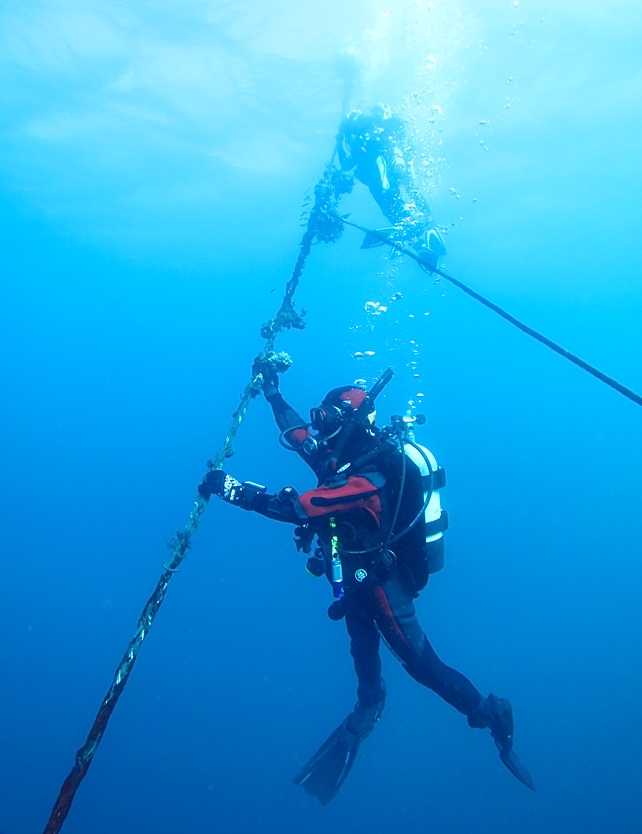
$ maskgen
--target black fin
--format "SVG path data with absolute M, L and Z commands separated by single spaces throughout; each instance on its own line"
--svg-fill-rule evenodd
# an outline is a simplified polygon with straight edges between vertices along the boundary
M 348 775 L 354 763 L 360 744 L 360 739 L 347 729 L 348 717 L 330 736 L 294 778 L 294 783 L 301 786 L 310 794 L 319 800 L 324 807 L 335 797 Z
M 500 758 L 502 762 L 520 782 L 533 791 L 536 790 L 533 780 L 529 772 L 519 759 L 512 749 L 500 750 Z

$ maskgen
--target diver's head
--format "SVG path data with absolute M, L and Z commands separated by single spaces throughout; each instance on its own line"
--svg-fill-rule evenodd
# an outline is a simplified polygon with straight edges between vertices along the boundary
M 373 107 L 371 111 L 371 115 L 373 119 L 376 123 L 381 123 L 385 120 L 390 118 L 392 114 L 390 107 L 385 103 L 378 103 Z
M 372 435 L 371 428 L 375 421 L 376 413 L 374 403 L 370 399 L 366 390 L 353 384 L 333 389 L 324 397 L 320 406 L 310 410 L 310 426 L 318 434 L 313 438 L 309 438 L 309 451 L 315 451 L 321 447 L 332 449 L 346 426 L 352 423 L 352 433 L 349 445 L 361 447 Z M 357 418 L 357 412 L 366 400 L 366 405 Z M 355 425 L 355 419 L 359 420 Z

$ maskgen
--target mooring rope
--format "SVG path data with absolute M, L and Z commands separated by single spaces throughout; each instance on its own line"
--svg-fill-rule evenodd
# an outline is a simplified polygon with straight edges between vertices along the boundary
M 261 335 L 267 342 L 253 362 L 251 378 L 241 395 L 239 404 L 233 415 L 228 433 L 214 458 L 207 462 L 208 470 L 220 469 L 224 461 L 234 454 L 233 443 L 252 399 L 261 391 L 266 375 L 285 372 L 292 362 L 287 353 L 274 353 L 276 337 L 285 329 L 303 329 L 305 325 L 303 314 L 296 310 L 293 301 L 308 256 L 315 241 L 332 242 L 340 237 L 344 227 L 336 213 L 340 197 L 351 190 L 354 179 L 334 168 L 330 162 L 315 189 L 315 199 L 300 246 L 300 251 L 277 314 L 262 326 Z M 130 676 L 140 648 L 151 627 L 163 601 L 173 575 L 177 572 L 189 549 L 192 537 L 200 525 L 208 500 L 198 494 L 186 526 L 177 533 L 167 546 L 172 550 L 172 557 L 165 563 L 159 579 L 139 618 L 136 630 L 114 674 L 111 686 L 103 700 L 84 744 L 76 753 L 74 765 L 63 783 L 43 834 L 57 834 L 65 821 L 77 790 L 87 772 L 106 729 L 110 718 Z
M 415 260 L 425 271 L 443 278 L 497 314 L 520 330 L 620 393 L 635 403 L 642 406 L 642 397 L 632 390 L 550 339 L 524 323 L 502 308 L 448 273 L 441 269 L 429 266 L 414 252 L 408 248 L 400 241 L 395 241 L 376 231 L 339 217 L 343 224 L 359 230 L 369 235 L 374 236 L 393 249 Z

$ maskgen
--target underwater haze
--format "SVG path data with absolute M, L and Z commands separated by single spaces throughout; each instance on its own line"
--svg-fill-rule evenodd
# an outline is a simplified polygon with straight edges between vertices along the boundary
M 169 553 L 165 544 L 185 525 L 207 462 L 220 448 L 262 342 L 259 326 L 276 313 L 297 257 L 310 195 L 333 154 L 338 124 L 347 111 L 386 102 L 413 129 L 420 180 L 447 247 L 443 269 L 637 393 L 642 392 L 642 304 L 641 5 L 631 0 L 601 4 L 571 0 L 308 0 L 25 0 L 0 10 L 1 503 L 0 664 L 0 831 L 5 834 L 41 832 Z M 390 653 L 381 650 L 389 696 L 385 712 L 336 799 L 324 809 L 291 779 L 354 705 L 356 684 L 344 625 L 325 616 L 333 595 L 327 582 L 308 576 L 288 528 L 213 500 L 167 595 L 64 826 L 65 834 L 246 834 L 385 834 L 392 832 L 451 834 L 641 834 L 642 408 L 524 334 L 454 287 L 387 248 L 360 249 L 363 234 L 349 227 L 336 243 L 313 246 L 295 300 L 308 326 L 285 332 L 276 342 L 294 361 L 280 383 L 286 399 L 305 415 L 330 388 L 363 379 L 370 385 L 390 364 L 396 375 L 377 403 L 380 426 L 394 413 L 427 415 L 417 435 L 448 471 L 446 563 L 417 600 L 419 619 L 441 659 L 468 675 L 480 691 L 510 698 L 515 712 L 515 748 L 538 785 L 531 793 L 502 766 L 488 731 L 470 730 L 464 717 L 409 677 Z M 225 468 L 238 479 L 308 490 L 315 482 L 302 461 L 281 448 L 269 405 L 259 396 L 252 403 Z M 340 210 L 365 228 L 389 225 L 365 186 L 357 183 Z

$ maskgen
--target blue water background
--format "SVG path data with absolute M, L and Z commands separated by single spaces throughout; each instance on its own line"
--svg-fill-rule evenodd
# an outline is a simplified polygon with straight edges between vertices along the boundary
M 420 2 L 183 2 L 50 2 L 5 6 L 2 17 L 1 281 L 1 545 L 0 830 L 5 834 L 40 831 L 168 554 L 164 544 L 185 522 L 206 461 L 219 447 L 261 341 L 257 327 L 274 313 L 298 252 L 301 204 L 329 160 L 342 107 L 387 100 L 416 127 L 435 219 L 448 229 L 446 269 L 628 386 L 642 391 L 641 328 L 640 6 L 625 0 L 603 5 L 551 0 Z M 502 834 L 640 832 L 642 447 L 642 410 L 506 324 L 456 289 L 381 251 L 359 251 L 360 235 L 348 230 L 338 244 L 314 247 L 296 298 L 308 312 L 308 328 L 279 339 L 295 360 L 281 387 L 303 414 L 331 387 L 395 367 L 396 376 L 379 405 L 380 423 L 414 403 L 429 419 L 419 435 L 449 472 L 447 562 L 417 603 L 421 620 L 437 652 L 483 690 L 511 698 L 516 713 L 516 749 L 533 774 L 539 791 L 532 795 L 501 766 L 490 737 L 409 678 L 386 651 L 387 709 L 338 798 L 324 810 L 290 779 L 353 705 L 355 685 L 344 627 L 327 619 L 328 586 L 307 576 L 287 528 L 213 503 L 164 604 L 65 826 L 67 834 L 245 832 Z M 238 478 L 303 489 L 313 483 L 303 464 L 280 448 L 267 404 L 254 402 L 228 468 Z M 361 186 L 344 203 L 358 223 L 385 224 Z M 363 310 L 369 300 L 389 307 L 375 318 Z

